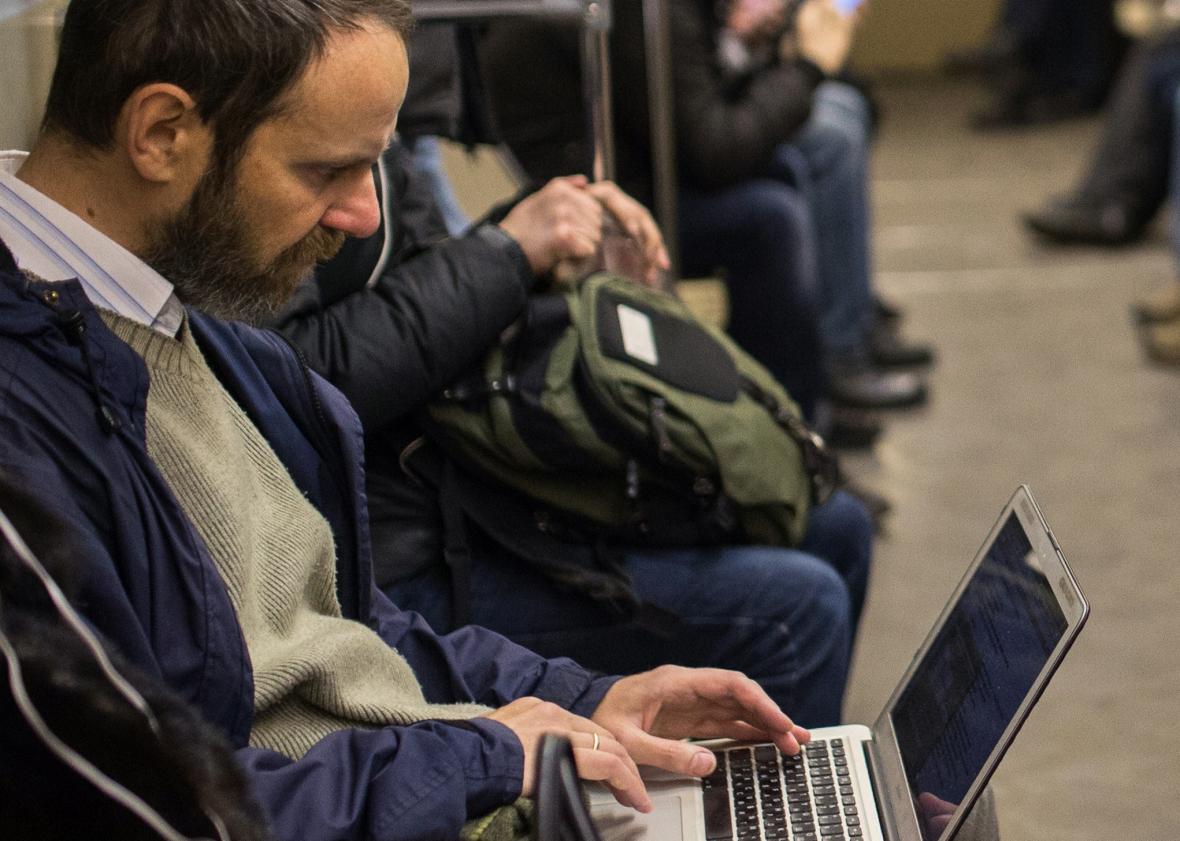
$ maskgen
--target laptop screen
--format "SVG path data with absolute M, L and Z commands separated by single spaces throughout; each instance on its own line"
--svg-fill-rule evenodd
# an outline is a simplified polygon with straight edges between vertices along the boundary
M 936 816 L 950 813 L 962 801 L 1066 631 L 1068 624 L 1020 522 L 1013 512 L 1003 526 L 892 710 L 893 723 L 910 789 L 917 805 L 925 841 L 937 840 L 946 822 Z

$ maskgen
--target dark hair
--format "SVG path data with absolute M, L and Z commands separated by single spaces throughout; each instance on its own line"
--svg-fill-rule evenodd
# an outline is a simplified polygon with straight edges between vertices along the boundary
M 404 36 L 411 26 L 409 0 L 72 0 L 65 17 L 58 60 L 51 86 L 43 128 L 66 133 L 86 145 L 104 149 L 114 140 L 114 124 L 125 101 L 138 87 L 155 82 L 175 83 L 195 99 L 201 118 L 214 127 L 216 164 L 222 169 L 235 163 L 252 131 L 281 108 L 283 95 L 300 79 L 305 69 L 322 55 L 332 31 L 358 29 L 370 21 L 379 21 Z
M 234 841 L 272 841 L 263 812 L 251 794 L 245 773 L 238 765 L 226 737 L 160 681 L 131 667 L 113 650 L 106 651 L 119 672 L 148 703 L 160 728 L 155 732 L 144 715 L 117 690 L 75 630 L 66 625 L 41 581 L 26 567 L 4 537 L 0 535 L 0 632 L 9 647 L 0 658 L 0 793 L 4 836 L 30 841 L 70 838 L 115 838 L 125 841 L 159 841 L 160 836 L 139 818 L 63 763 L 26 719 L 16 701 L 7 658 L 15 656 L 20 664 L 19 676 L 30 702 L 52 732 L 107 775 L 148 804 L 177 830 L 188 836 L 218 837 L 212 818 L 214 814 Z M 69 532 L 48 504 L 31 496 L 17 480 L 0 472 L 0 507 L 68 597 L 78 592 L 87 561 L 63 535 Z

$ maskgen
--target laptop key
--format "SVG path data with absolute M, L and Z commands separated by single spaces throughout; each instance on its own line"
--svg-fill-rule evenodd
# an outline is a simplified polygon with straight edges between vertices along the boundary
M 824 826 L 820 827 L 820 836 L 826 839 L 833 837 L 844 837 L 844 828 L 840 825 L 832 825 L 830 826 Z
M 705 821 L 706 837 L 709 841 L 724 841 L 733 837 L 731 818 L 731 803 L 728 788 L 723 784 L 703 788 L 703 805 Z

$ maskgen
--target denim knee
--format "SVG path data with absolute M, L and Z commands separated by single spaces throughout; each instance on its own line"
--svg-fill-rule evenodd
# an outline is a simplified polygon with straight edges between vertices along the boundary
M 822 180 L 828 172 L 844 170 L 859 171 L 867 167 L 871 118 L 867 101 L 855 88 L 841 83 L 830 82 L 820 86 L 816 93 L 811 116 L 791 143 L 802 153 L 807 162 L 811 178 Z
M 870 572 L 875 531 L 871 516 L 864 504 L 847 492 L 838 491 L 822 506 L 813 509 L 809 517 L 808 530 L 800 548 L 813 554 L 831 564 L 843 580 L 850 596 L 852 629 L 854 634 L 863 609 Z
M 748 189 L 747 201 L 744 210 L 747 228 L 768 256 L 778 252 L 787 251 L 797 255 L 801 253 L 808 254 L 812 251 L 815 236 L 810 208 L 806 198 L 793 188 L 779 181 L 769 179 L 751 182 Z
M 830 81 L 821 84 L 815 91 L 811 120 L 830 131 L 836 131 L 849 140 L 862 145 L 866 143 L 871 130 L 872 116 L 868 101 L 858 89 L 845 83 Z

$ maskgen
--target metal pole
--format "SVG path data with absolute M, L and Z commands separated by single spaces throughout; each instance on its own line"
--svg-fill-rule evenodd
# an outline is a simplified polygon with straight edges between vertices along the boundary
M 614 136 L 609 53 L 609 33 L 611 25 L 610 0 L 589 0 L 585 8 L 582 53 L 583 93 L 587 111 L 590 146 L 592 153 L 590 172 L 593 181 L 615 180 Z
M 671 54 L 667 0 L 643 0 L 643 16 L 647 78 L 647 88 L 653 181 L 653 206 L 654 214 L 663 234 L 672 263 L 671 278 L 673 282 L 680 277 L 677 212 L 678 202 L 678 188 L 675 153 L 675 118 L 672 99 Z

